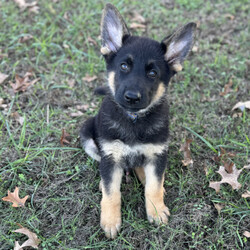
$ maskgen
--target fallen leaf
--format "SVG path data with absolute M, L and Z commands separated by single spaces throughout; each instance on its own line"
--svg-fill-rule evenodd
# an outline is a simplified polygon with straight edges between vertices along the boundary
M 0 84 L 4 83 L 4 82 L 9 76 L 9 75 L 1 73 L 0 74 Z
M 221 176 L 222 177 L 221 181 L 217 182 L 210 182 L 208 186 L 216 190 L 216 192 L 217 194 L 220 190 L 220 185 L 223 183 L 227 183 L 232 186 L 233 190 L 242 188 L 241 187 L 241 185 L 237 180 L 239 176 L 243 169 L 249 169 L 250 167 L 250 165 L 246 166 L 245 165 L 242 169 L 238 170 L 235 165 L 233 165 L 232 172 L 233 173 L 228 173 L 223 166 L 220 166 L 219 170 L 217 171 Z
M 73 88 L 74 87 L 76 82 L 75 79 L 69 79 L 67 82 L 67 83 L 69 86 L 69 87 Z
M 17 186 L 12 194 L 8 189 L 8 196 L 2 198 L 3 201 L 13 202 L 12 207 L 25 207 L 25 203 L 27 199 L 30 196 L 26 195 L 24 198 L 20 199 L 19 196 L 19 189 Z
M 193 161 L 191 157 L 190 145 L 192 141 L 192 139 L 186 139 L 186 142 L 182 144 L 181 145 L 180 149 L 179 150 L 180 152 L 184 152 L 184 160 L 182 160 L 182 162 L 184 166 L 189 166 L 187 165 L 193 164 Z
M 232 77 L 231 77 L 228 82 L 224 87 L 224 88 L 223 92 L 220 92 L 220 96 L 224 96 L 233 91 L 231 87 L 232 87 L 233 84 Z
M 92 38 L 89 36 L 87 39 L 89 43 L 91 43 L 96 46 L 97 46 L 97 42 Z
M 34 38 L 33 37 L 33 36 L 29 34 L 24 36 L 23 36 L 19 38 L 18 42 L 20 43 L 24 43 Z
M 17 242 L 16 240 L 15 243 L 14 250 L 21 250 L 22 248 L 19 244 L 18 240 Z
M 84 81 L 88 82 L 89 83 L 97 79 L 97 76 L 96 75 L 92 76 L 91 76 L 88 74 L 87 74 L 81 79 Z
M 32 232 L 28 229 L 24 227 L 21 227 L 21 228 L 14 231 L 14 232 L 19 233 L 21 233 L 27 236 L 28 236 L 28 240 L 27 240 L 20 246 L 18 242 L 16 240 L 15 245 L 15 246 L 14 250 L 19 250 L 20 248 L 20 250 L 24 248 L 25 247 L 30 247 L 37 248 L 38 250 L 38 246 L 40 242 L 40 241 L 35 233 Z
M 21 125 L 23 125 L 25 118 L 21 116 L 20 116 L 18 112 L 13 112 L 12 114 L 11 112 L 11 117 L 12 117 Z
M 246 192 L 242 194 L 242 197 L 245 198 L 250 198 L 250 191 L 247 190 Z
M 133 29 L 144 29 L 145 30 L 146 29 L 146 25 L 144 24 L 137 23 L 133 22 L 135 23 L 131 23 L 130 28 Z
M 21 10 L 25 10 L 26 8 L 30 8 L 35 6 L 37 5 L 37 1 L 31 2 L 33 3 L 28 3 L 24 0 L 14 0 L 14 1 L 18 6 Z
M 204 169 L 205 174 L 207 177 L 209 173 L 208 168 L 205 164 Z
M 71 143 L 67 140 L 67 137 L 71 136 L 65 131 L 67 130 L 63 129 L 62 128 L 62 132 L 60 140 L 61 145 L 64 146 L 64 143 L 69 144 Z
M 238 108 L 243 112 L 245 108 L 250 109 L 250 101 L 245 101 L 247 102 L 238 102 L 232 109 L 232 111 Z
M 249 238 L 250 236 L 250 232 L 246 231 L 242 234 L 246 237 Z
M 223 210 L 224 206 L 225 205 L 218 203 L 214 203 L 214 206 L 218 212 L 219 215 L 221 211 L 222 208 Z
M 220 155 L 218 156 L 213 157 L 213 160 L 217 163 L 221 164 L 222 163 L 225 169 L 228 173 L 232 173 L 232 169 L 234 164 L 231 160 L 230 158 L 232 158 L 236 156 L 236 154 L 232 152 L 227 152 L 224 148 L 220 147 Z
M 78 105 L 76 106 L 77 110 L 87 111 L 89 107 L 89 105 L 85 104 L 83 105 Z
M 140 12 L 134 11 L 133 14 L 133 18 L 131 19 L 134 23 L 135 22 L 142 24 L 145 24 L 146 23 L 146 19 L 140 14 L 138 13 Z
M 15 76 L 15 83 L 14 83 L 10 81 L 9 82 L 13 89 L 15 93 L 22 91 L 22 92 L 26 91 L 29 86 L 34 85 L 38 80 L 39 82 L 40 78 L 35 78 L 37 79 L 30 80 L 30 75 L 31 77 L 32 73 L 28 72 L 23 76 L 25 77 L 22 77 L 18 75 Z
M 235 19 L 235 16 L 229 13 L 225 14 L 225 17 L 231 20 L 231 21 Z
M 83 115 L 83 112 L 82 112 L 78 110 L 79 111 L 69 113 L 70 116 L 73 117 L 79 117 Z

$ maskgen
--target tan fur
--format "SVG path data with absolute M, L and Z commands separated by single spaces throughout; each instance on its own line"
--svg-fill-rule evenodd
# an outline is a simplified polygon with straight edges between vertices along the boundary
M 143 167 L 138 167 L 134 169 L 136 170 L 135 171 L 138 178 L 143 185 L 144 187 L 146 183 L 146 179 L 144 169 Z
M 101 47 L 100 51 L 102 55 L 106 55 L 110 53 L 111 51 L 108 47 L 104 46 L 105 47 Z
M 121 197 L 120 186 L 123 173 L 123 170 L 118 167 L 116 167 L 113 173 L 112 180 L 112 182 L 110 186 L 110 190 L 106 191 L 102 182 L 101 186 L 102 190 L 101 212 L 101 226 L 104 231 L 105 231 L 105 235 L 109 238 L 114 238 L 120 230 L 121 224 Z
M 131 154 L 129 153 L 134 153 L 136 152 L 142 154 L 151 159 L 153 159 L 154 155 L 157 154 L 161 154 L 168 147 L 167 143 L 155 144 L 149 144 L 151 143 L 145 144 L 136 144 L 132 146 L 125 144 L 121 141 L 120 140 L 116 140 L 111 142 L 103 141 L 101 144 L 102 150 L 106 156 L 108 156 L 112 155 L 113 159 L 117 162 L 124 156 Z
M 152 100 L 150 104 L 147 108 L 143 109 L 142 109 L 137 113 L 141 114 L 139 113 L 144 113 L 151 108 L 160 101 L 163 96 L 165 95 L 166 89 L 166 88 L 163 82 L 162 81 L 159 85 L 155 95 Z
M 172 69 L 177 72 L 182 71 L 182 67 L 183 68 L 181 64 L 179 63 L 175 63 L 172 65 Z
M 163 189 L 164 176 L 161 177 L 163 178 L 159 181 L 155 173 L 155 168 L 152 164 L 148 164 L 145 168 L 146 182 L 145 190 L 146 210 L 149 222 L 155 222 L 156 224 L 160 224 L 162 223 L 167 224 L 170 213 L 167 207 L 165 206 L 164 201 L 164 187 Z
M 113 95 L 115 95 L 115 82 L 114 84 L 115 78 L 115 72 L 111 71 L 108 75 L 108 81 L 110 89 Z

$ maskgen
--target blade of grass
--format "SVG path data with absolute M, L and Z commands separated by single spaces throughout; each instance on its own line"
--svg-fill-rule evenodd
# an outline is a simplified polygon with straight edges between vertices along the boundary
M 212 144 L 203 137 L 198 134 L 190 128 L 189 127 L 185 127 L 184 125 L 184 128 L 193 134 L 201 140 L 213 151 L 217 154 L 218 152 L 212 145 Z

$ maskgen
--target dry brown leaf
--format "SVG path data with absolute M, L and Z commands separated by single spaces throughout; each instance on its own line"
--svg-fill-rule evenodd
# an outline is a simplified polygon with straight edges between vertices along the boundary
M 2 73 L 1 73 L 0 74 L 0 84 L 1 84 L 10 76 Z
M 250 191 L 247 190 L 246 192 L 242 194 L 242 197 L 245 198 L 250 198 Z
M 81 111 L 81 110 L 85 112 L 86 111 L 88 110 L 89 106 L 88 104 L 85 104 L 81 105 L 76 105 L 76 109 Z
M 179 151 L 184 153 L 184 160 L 182 160 L 183 165 L 186 166 L 193 164 L 193 161 L 191 157 L 190 145 L 192 141 L 192 139 L 186 139 L 185 143 L 181 144 L 181 146 L 179 150 Z
M 231 21 L 235 19 L 235 16 L 229 13 L 225 14 L 225 17 L 231 20 Z
M 250 232 L 246 231 L 244 231 L 243 235 L 248 238 L 250 237 Z
M 146 19 L 140 14 L 138 13 L 140 12 L 135 11 L 134 10 L 133 15 L 132 21 L 137 23 L 144 24 L 146 23 Z
M 14 0 L 14 1 L 18 6 L 21 10 L 25 10 L 26 8 L 30 8 L 35 6 L 37 5 L 37 1 L 31 2 L 33 3 L 28 3 L 24 0 Z
M 222 163 L 225 168 L 225 169 L 228 173 L 232 173 L 232 169 L 234 164 L 231 160 L 230 158 L 232 158 L 236 156 L 236 154 L 232 152 L 227 152 L 224 148 L 220 147 L 220 155 L 218 156 L 213 157 L 213 159 L 216 163 L 220 164 Z
M 232 186 L 233 190 L 242 188 L 241 187 L 241 185 L 237 180 L 239 176 L 243 169 L 250 169 L 250 165 L 246 166 L 245 165 L 242 169 L 238 170 L 235 165 L 233 165 L 232 172 L 233 173 L 228 173 L 223 166 L 220 166 L 219 170 L 217 171 L 221 176 L 222 177 L 221 181 L 217 182 L 210 182 L 208 186 L 216 190 L 216 192 L 217 194 L 220 190 L 220 185 L 223 183 L 227 183 Z
M 28 34 L 28 35 L 23 36 L 20 38 L 19 38 L 18 42 L 20 43 L 24 43 L 34 38 L 33 37 L 33 36 Z
M 24 227 L 21 227 L 21 228 L 14 231 L 14 232 L 21 233 L 27 236 L 28 236 L 28 240 L 27 240 L 20 246 L 18 242 L 15 242 L 15 246 L 14 250 L 20 250 L 24 248 L 25 247 L 32 247 L 38 249 L 38 244 L 39 246 L 40 241 L 35 233 L 32 232 L 28 229 Z
M 146 29 L 146 25 L 144 24 L 137 23 L 133 22 L 132 24 L 131 22 L 130 28 L 133 29 L 144 29 L 145 30 Z
M 84 81 L 88 82 L 89 83 L 97 79 L 97 76 L 96 75 L 92 76 L 91 76 L 88 74 L 87 74 L 81 79 Z
M 91 43 L 96 46 L 97 46 L 97 42 L 92 38 L 89 36 L 87 39 L 89 43 Z
M 83 115 L 83 112 L 82 112 L 78 110 L 79 111 L 69 113 L 70 116 L 73 117 L 79 117 Z
M 67 85 L 68 83 L 69 87 L 73 88 L 74 87 L 76 82 L 75 79 L 70 79 L 68 80 L 67 81 Z
M 11 112 L 11 117 L 12 117 L 21 125 L 23 125 L 25 118 L 21 116 L 20 116 L 18 112 L 13 112 L 12 114 Z
M 250 101 L 245 101 L 247 102 L 239 102 L 231 109 L 234 110 L 238 108 L 243 112 L 245 108 L 250 109 Z
M 216 203 L 214 203 L 214 206 L 218 212 L 219 215 L 221 211 L 224 207 L 224 204 Z
M 13 207 L 25 207 L 25 203 L 29 196 L 27 194 L 24 198 L 20 199 L 19 196 L 19 189 L 17 186 L 12 194 L 8 189 L 8 196 L 2 198 L 3 201 L 7 201 L 13 203 L 12 206 Z
M 26 91 L 29 86 L 34 85 L 38 80 L 39 82 L 40 78 L 35 78 L 37 79 L 30 80 L 30 75 L 31 77 L 32 73 L 28 72 L 23 76 L 25 77 L 21 77 L 18 75 L 15 76 L 15 83 L 14 83 L 10 81 L 9 82 L 13 89 L 15 93 L 22 91 L 22 92 Z
M 232 87 L 233 84 L 232 77 L 231 77 L 228 82 L 229 83 L 225 84 L 223 92 L 220 92 L 220 96 L 224 96 L 233 91 L 231 87 Z
M 67 130 L 63 129 L 62 128 L 62 132 L 60 140 L 61 145 L 64 146 L 64 143 L 69 144 L 71 143 L 67 140 L 67 137 L 71 136 L 65 131 Z

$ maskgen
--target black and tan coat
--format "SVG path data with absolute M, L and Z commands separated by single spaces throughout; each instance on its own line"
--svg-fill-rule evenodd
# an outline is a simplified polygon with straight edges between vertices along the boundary
M 178 71 L 182 69 L 182 63 L 192 46 L 195 27 L 195 23 L 190 23 L 179 29 L 160 43 L 145 37 L 132 36 L 129 31 L 122 17 L 114 6 L 108 3 L 104 9 L 101 26 L 102 45 L 101 52 L 106 60 L 109 89 L 97 116 L 93 117 L 86 121 L 80 131 L 81 141 L 86 153 L 96 160 L 100 162 L 99 166 L 101 178 L 102 199 L 101 204 L 101 225 L 107 237 L 114 238 L 120 230 L 121 224 L 121 197 L 120 186 L 124 170 L 133 169 L 145 187 L 145 203 L 148 221 L 158 223 L 167 223 L 170 213 L 164 202 L 164 175 L 167 162 L 168 120 L 167 86 L 171 77 Z

